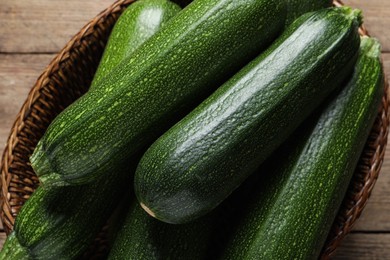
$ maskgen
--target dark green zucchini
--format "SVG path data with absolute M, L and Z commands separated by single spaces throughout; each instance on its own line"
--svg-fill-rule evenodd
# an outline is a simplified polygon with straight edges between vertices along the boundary
M 189 5 L 156 34 L 147 41 L 132 55 L 116 66 L 110 75 L 101 80 L 98 86 L 89 91 L 61 113 L 51 124 L 32 155 L 31 164 L 44 186 L 77 185 L 93 181 L 98 177 L 113 171 L 136 151 L 152 142 L 176 121 L 222 83 L 226 78 L 245 64 L 274 39 L 284 26 L 286 6 L 284 1 L 255 0 L 240 1 L 232 0 L 196 0 Z
M 126 217 L 124 224 L 118 234 L 111 250 L 108 258 L 113 260 L 132 259 L 146 259 L 150 260 L 157 259 L 197 260 L 201 259 L 205 259 L 208 247 L 211 243 L 213 228 L 217 221 L 217 217 L 208 216 L 187 224 L 181 225 L 173 225 L 161 222 L 149 216 L 139 205 L 135 200 Z
M 231 218 L 229 224 L 229 231 L 224 234 L 224 240 L 230 232 L 229 242 L 222 246 L 220 259 L 317 259 L 320 253 L 344 196 L 370 130 L 376 117 L 384 89 L 384 79 L 380 59 L 380 46 L 377 41 L 369 38 L 362 38 L 360 56 L 355 67 L 354 74 L 344 89 L 336 94 L 326 103 L 321 112 L 314 115 L 294 134 L 290 141 L 283 145 L 266 164 L 262 166 L 256 175 L 261 177 L 257 181 L 252 180 L 252 190 L 246 198 L 244 203 L 235 203 L 236 219 Z
M 48 189 L 38 188 L 22 208 L 16 219 L 14 232 L 7 238 L 7 242 L 0 254 L 0 259 L 72 259 L 82 254 L 88 247 L 101 229 L 127 189 L 131 188 L 131 178 L 129 172 L 129 165 L 124 165 L 120 172 L 113 172 L 110 178 L 101 179 L 94 183 L 78 187 L 55 187 Z M 113 29 L 108 45 L 97 73 L 101 77 L 109 72 L 121 58 L 128 56 L 144 41 L 154 33 L 170 19 L 181 8 L 165 0 L 140 0 L 128 7 L 118 20 Z M 154 15 L 156 19 L 152 21 L 147 19 L 150 15 Z M 116 53 L 113 46 L 117 46 Z
M 18 241 L 11 245 L 11 248 L 4 247 L 3 251 L 7 250 L 2 259 L 18 259 L 15 254 L 22 250 L 26 251 L 30 259 L 74 259 L 85 251 L 94 239 L 105 223 L 117 205 L 125 190 L 130 188 L 131 176 L 126 173 L 131 170 L 127 167 L 127 171 L 112 173 L 112 177 L 100 180 L 92 184 L 69 187 L 38 188 L 22 207 L 16 219 L 14 227 L 14 239 Z
M 135 190 L 140 203 L 148 213 L 163 221 L 170 223 L 182 223 L 190 221 L 210 211 L 220 203 L 234 190 L 271 154 L 328 95 L 348 77 L 357 58 L 360 40 L 358 30 L 362 12 L 347 7 L 326 9 L 305 15 L 295 21 L 271 47 L 234 76 L 187 116 L 159 138 L 147 151 L 142 158 L 135 175 Z
M 287 27 L 289 25 L 296 19 L 300 16 L 308 12 L 310 12 L 318 10 L 323 8 L 327 8 L 332 6 L 332 0 L 287 0 L 287 16 L 286 23 Z
M 10 259 L 14 260 L 25 259 L 30 259 L 30 257 L 27 249 L 23 247 L 21 247 L 19 242 L 15 235 L 15 232 L 11 232 L 13 233 L 9 234 L 6 240 L 0 253 L 0 259 L 2 260 L 6 260 Z
M 124 59 L 129 56 L 141 45 L 153 35 L 182 9 L 176 4 L 167 0 L 138 0 L 127 8 L 120 16 L 113 28 L 108 41 L 105 47 L 104 52 L 90 88 L 93 89 L 104 76 L 105 76 Z

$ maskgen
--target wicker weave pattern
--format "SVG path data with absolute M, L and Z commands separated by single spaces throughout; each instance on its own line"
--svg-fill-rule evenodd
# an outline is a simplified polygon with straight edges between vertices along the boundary
M 31 90 L 15 121 L 2 157 L 1 172 L 0 216 L 7 234 L 11 232 L 17 214 L 22 206 L 39 184 L 38 180 L 29 163 L 29 158 L 39 140 L 52 120 L 65 108 L 85 92 L 91 81 L 97 66 L 109 34 L 114 23 L 124 8 L 136 0 L 119 0 L 102 12 L 81 29 L 79 33 L 74 36 L 57 56 L 51 62 Z M 386 84 L 386 91 L 382 101 L 382 106 L 372 130 L 345 199 L 332 228 L 322 254 L 322 259 L 328 259 L 344 237 L 350 230 L 363 209 L 371 193 L 381 168 L 387 142 L 388 129 L 390 117 L 389 110 L 389 101 L 388 84 Z M 367 34 L 366 30 L 362 27 L 361 34 Z M 340 6 L 341 2 L 335 0 L 335 5 Z M 105 247 L 101 241 L 101 251 Z

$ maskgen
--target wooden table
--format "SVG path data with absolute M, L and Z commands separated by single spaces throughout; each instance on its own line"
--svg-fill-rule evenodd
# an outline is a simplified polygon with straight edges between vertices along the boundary
M 4 147 L 13 121 L 34 82 L 53 57 L 65 44 L 84 24 L 113 1 L 107 0 L 69 0 L 65 1 L 53 0 L 36 0 L 32 1 L 22 0 L 2 0 L 0 6 L 0 151 Z M 365 210 L 353 231 L 343 242 L 337 253 L 336 259 L 390 259 L 390 152 L 388 147 L 386 158 L 379 178 L 370 200 Z M 364 11 L 366 26 L 372 35 L 379 38 L 383 46 L 383 59 L 387 75 L 390 75 L 390 0 L 344 0 L 347 5 L 360 8 Z M 0 246 L 5 238 L 4 230 L 0 229 Z

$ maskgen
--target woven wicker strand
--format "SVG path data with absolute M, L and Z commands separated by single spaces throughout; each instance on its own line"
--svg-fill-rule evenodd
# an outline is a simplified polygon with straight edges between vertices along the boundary
M 64 109 L 81 95 L 86 92 L 97 66 L 109 34 L 114 23 L 124 9 L 135 0 L 119 0 L 100 13 L 80 30 L 51 62 L 39 78 L 31 90 L 15 121 L 2 156 L 1 169 L 0 217 L 7 235 L 12 231 L 15 219 L 21 207 L 37 187 L 39 182 L 29 163 L 29 158 L 39 140 L 52 120 Z M 383 162 L 387 140 L 390 117 L 389 108 L 389 96 L 388 85 L 386 81 L 382 105 L 369 137 L 345 198 L 322 252 L 322 259 L 328 259 L 338 246 L 343 238 L 348 234 L 364 208 L 377 179 Z M 360 31 L 361 35 L 368 35 L 367 31 L 362 27 Z M 105 248 L 104 239 L 100 240 L 101 249 Z M 335 6 L 341 6 L 342 2 L 334 1 Z

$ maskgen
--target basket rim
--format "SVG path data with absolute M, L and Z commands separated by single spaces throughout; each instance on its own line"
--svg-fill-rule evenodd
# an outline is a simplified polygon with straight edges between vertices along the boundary
M 17 212 L 13 209 L 15 205 L 10 202 L 10 189 L 12 189 L 12 173 L 9 169 L 14 162 L 15 157 L 13 153 L 14 149 L 19 143 L 18 136 L 26 127 L 25 122 L 26 118 L 31 117 L 31 109 L 42 97 L 42 89 L 48 84 L 50 77 L 57 73 L 61 73 L 61 64 L 74 55 L 77 55 L 77 49 L 83 39 L 94 33 L 95 28 L 99 28 L 99 24 L 104 22 L 109 17 L 115 14 L 119 14 L 124 8 L 137 0 L 118 0 L 106 8 L 86 24 L 82 28 L 64 47 L 53 59 L 39 77 L 27 96 L 26 100 L 22 106 L 11 129 L 2 157 L 0 168 L 1 177 L 0 186 L 0 205 L 1 209 L 0 213 L 0 217 L 7 235 L 11 232 Z M 332 229 L 334 234 L 329 237 L 323 248 L 322 259 L 326 259 L 333 254 L 343 238 L 349 233 L 355 222 L 359 217 L 369 198 L 380 172 L 386 149 L 390 118 L 390 98 L 389 83 L 385 74 L 385 91 L 382 101 L 382 109 L 378 114 L 378 120 L 381 128 L 374 141 L 378 144 L 368 157 L 363 160 L 368 160 L 370 165 L 369 176 L 365 176 L 363 187 L 358 191 L 359 199 L 355 198 L 348 202 L 344 203 L 338 214 L 347 217 L 340 220 L 335 219 Z M 370 35 L 363 25 L 359 31 L 361 35 Z M 340 6 L 344 5 L 340 0 L 334 0 L 334 6 Z M 360 171 L 356 170 L 354 176 Z M 346 196 L 343 200 L 348 200 Z M 370 136 L 374 128 L 373 126 Z

